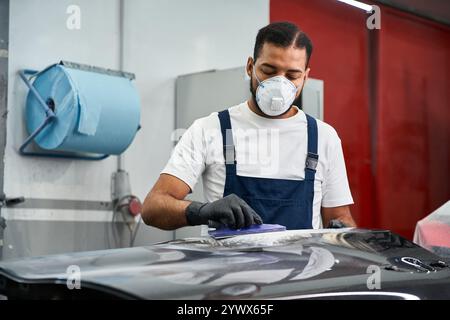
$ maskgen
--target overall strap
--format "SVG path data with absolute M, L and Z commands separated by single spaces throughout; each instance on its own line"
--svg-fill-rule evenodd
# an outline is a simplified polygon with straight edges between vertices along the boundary
M 305 180 L 314 182 L 317 164 L 318 164 L 318 132 L 316 119 L 312 117 L 305 113 L 307 120 L 308 149 L 307 152 L 308 152 L 305 165 Z
M 236 175 L 236 159 L 235 144 L 234 146 L 232 131 L 230 117 L 228 109 L 218 113 L 220 124 L 222 137 L 223 147 L 223 152 L 225 160 L 226 171 L 226 175 Z

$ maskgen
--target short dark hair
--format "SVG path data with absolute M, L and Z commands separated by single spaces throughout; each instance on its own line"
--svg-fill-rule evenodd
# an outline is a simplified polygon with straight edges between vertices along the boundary
M 307 56 L 306 66 L 308 66 L 310 58 L 312 53 L 313 47 L 312 43 L 308 35 L 298 28 L 298 26 L 288 21 L 284 21 L 280 22 L 275 22 L 268 25 L 259 30 L 255 42 L 253 58 L 255 62 L 259 55 L 264 43 L 271 43 L 280 47 L 286 48 L 292 45 L 301 49 L 305 48 Z

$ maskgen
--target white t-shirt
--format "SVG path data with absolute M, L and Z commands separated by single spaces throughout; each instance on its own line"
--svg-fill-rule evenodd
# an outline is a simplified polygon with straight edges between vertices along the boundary
M 237 175 L 253 177 L 298 180 L 304 180 L 307 149 L 307 121 L 304 112 L 296 107 L 298 111 L 294 116 L 284 119 L 269 119 L 258 115 L 249 108 L 247 102 L 229 108 L 234 143 L 236 148 Z M 225 181 L 225 169 L 222 138 L 218 113 L 214 112 L 208 116 L 196 120 L 183 135 L 177 144 L 168 163 L 161 173 L 170 174 L 184 181 L 193 190 L 201 175 L 203 180 L 204 196 L 207 202 L 212 202 L 223 197 Z M 322 228 L 321 207 L 334 207 L 352 204 L 353 200 L 349 187 L 341 143 L 341 141 L 333 127 L 317 119 L 318 133 L 318 148 L 319 160 L 316 170 L 314 188 L 313 219 L 313 228 Z

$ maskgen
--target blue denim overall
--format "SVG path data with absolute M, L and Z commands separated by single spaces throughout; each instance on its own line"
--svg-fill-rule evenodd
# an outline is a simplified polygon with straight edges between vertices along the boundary
M 308 147 L 305 168 L 305 180 L 290 180 L 241 176 L 237 175 L 236 167 L 235 146 L 233 140 L 230 117 L 228 109 L 218 113 L 220 122 L 223 144 L 223 148 L 226 170 L 226 174 L 224 192 L 223 197 L 233 193 L 245 200 L 262 218 L 264 223 L 271 224 L 279 224 L 285 226 L 288 230 L 301 229 L 312 229 L 314 186 L 315 173 L 318 160 L 317 147 L 318 143 L 317 122 L 313 117 L 306 115 L 307 121 Z

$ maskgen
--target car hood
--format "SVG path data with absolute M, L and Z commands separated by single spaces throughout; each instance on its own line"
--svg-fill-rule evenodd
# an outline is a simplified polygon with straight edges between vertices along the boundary
M 0 292 L 20 298 L 31 292 L 33 287 L 45 285 L 47 291 L 68 291 L 68 284 L 80 281 L 81 289 L 86 288 L 120 298 L 155 299 L 263 299 L 357 298 L 365 297 L 411 299 L 450 299 L 450 268 L 444 259 L 389 231 L 354 229 L 324 229 L 320 230 L 296 230 L 239 236 L 218 240 L 208 237 L 181 239 L 149 246 L 73 253 L 11 260 L 0 263 Z

